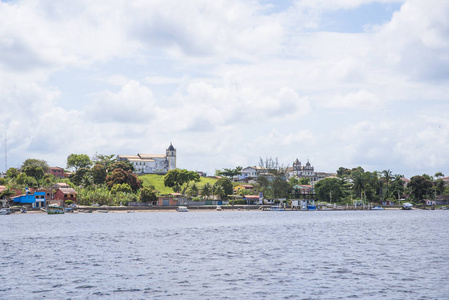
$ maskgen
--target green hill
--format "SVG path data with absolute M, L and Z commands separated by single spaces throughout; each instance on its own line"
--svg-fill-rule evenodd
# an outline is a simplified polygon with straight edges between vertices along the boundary
M 159 194 L 166 194 L 173 193 L 173 189 L 168 187 L 164 187 L 164 175 L 149 174 L 145 175 L 139 176 L 139 178 L 142 182 L 144 186 L 153 185 L 158 193 Z M 200 182 L 197 183 L 198 188 L 201 189 L 204 184 L 208 183 L 212 185 L 219 179 L 211 178 L 200 177 Z

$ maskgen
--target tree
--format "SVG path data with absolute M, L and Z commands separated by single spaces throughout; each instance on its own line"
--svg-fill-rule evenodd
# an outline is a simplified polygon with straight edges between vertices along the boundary
M 395 175 L 393 181 L 392 179 L 391 187 L 391 191 L 394 196 L 394 198 L 399 199 L 401 198 L 401 196 L 405 191 L 404 183 L 401 175 Z
M 337 171 L 337 176 L 340 177 L 350 176 L 351 174 L 351 170 L 343 167 L 340 167 Z
M 28 159 L 24 161 L 21 167 L 21 171 L 22 170 L 27 167 L 32 166 L 34 166 L 41 167 L 45 174 L 46 173 L 48 172 L 50 168 L 48 164 L 45 160 L 35 159 Z
M 314 187 L 316 196 L 317 196 L 318 200 L 325 202 L 342 202 L 347 195 L 347 192 L 344 181 L 340 179 L 336 178 L 326 178 L 317 182 Z
M 222 197 L 226 197 L 233 194 L 233 186 L 232 181 L 228 178 L 220 178 L 220 179 L 216 181 L 214 185 L 218 188 L 220 187 L 224 190 L 223 191 Z
M 266 158 L 264 161 L 260 156 L 259 161 L 259 166 L 264 169 L 265 169 L 266 172 L 275 176 L 285 176 L 287 167 L 283 167 L 285 166 L 280 164 L 279 165 L 278 158 L 272 159 L 274 158 Z
M 300 181 L 295 175 L 294 177 L 290 177 L 288 181 L 289 181 L 290 185 L 293 186 L 297 185 L 301 182 Z
M 198 188 L 195 183 L 190 186 L 190 187 L 187 191 L 187 195 L 192 198 L 197 196 L 199 192 L 198 189 Z
M 39 181 L 44 176 L 44 172 L 41 166 L 40 168 L 39 166 L 34 165 L 32 166 L 28 166 L 23 169 L 23 171 L 27 176 L 32 177 L 36 179 L 36 181 Z
M 286 180 L 279 176 L 275 176 L 272 183 L 273 192 L 273 196 L 276 198 L 287 198 L 288 196 L 288 194 L 291 190 L 292 189 L 290 185 Z
M 85 176 L 90 176 L 90 170 L 86 168 L 79 168 L 75 173 L 71 174 L 69 178 L 72 183 L 78 186 L 82 185 L 83 181 Z
M 125 161 L 117 161 L 111 164 L 110 164 L 107 170 L 109 172 L 111 172 L 116 169 L 122 169 L 125 171 L 134 171 L 134 167 L 131 162 Z
M 310 183 L 310 179 L 308 178 L 302 178 L 299 180 L 299 184 L 304 185 L 309 185 Z
M 91 168 L 91 172 L 92 178 L 94 184 L 101 184 L 105 183 L 106 177 L 107 176 L 106 167 L 101 164 L 97 164 Z
M 365 194 L 365 190 L 367 185 L 367 179 L 366 175 L 358 170 L 355 170 L 355 171 L 351 173 L 351 175 L 353 183 L 353 189 L 356 193 L 356 197 L 361 197 Z
M 258 190 L 263 194 L 265 198 L 272 198 L 274 197 L 272 189 L 270 187 L 270 182 L 268 178 L 264 175 L 259 175 L 256 181 L 258 186 Z
M 141 186 L 141 182 L 140 181 L 134 173 L 133 174 L 131 170 L 126 171 L 120 168 L 116 169 L 114 169 L 106 178 L 106 183 L 111 190 L 113 186 L 117 184 L 121 184 L 125 183 L 129 185 L 133 191 L 137 191 Z
M 145 187 L 140 190 L 139 202 L 146 202 L 155 201 L 157 200 L 157 196 L 155 190 L 149 187 Z
M 8 178 L 16 178 L 20 173 L 18 169 L 14 168 L 9 168 L 6 173 Z
M 386 189 L 386 197 L 388 200 L 389 194 L 389 190 L 390 182 L 392 178 L 392 172 L 389 170 L 385 170 L 382 172 L 384 183 L 385 181 Z
M 438 179 L 445 176 L 444 175 L 442 172 L 436 172 L 434 176 L 435 177 Z
M 215 174 L 218 176 L 224 176 L 229 178 L 233 178 L 233 177 L 238 175 L 241 174 L 242 167 L 241 166 L 238 166 L 234 169 L 230 169 L 224 168 L 223 171 L 217 170 L 216 170 Z
M 427 177 L 429 176 L 424 176 L 425 174 L 422 176 L 416 175 L 411 178 L 409 183 L 408 186 L 411 190 L 411 193 L 414 197 L 414 199 L 419 200 L 423 200 L 424 195 L 430 195 L 432 192 L 432 182 Z
M 206 183 L 203 187 L 201 193 L 202 197 L 208 199 L 209 197 L 212 193 L 212 188 L 210 184 L 208 183 Z
M 129 184 L 125 183 L 121 184 L 115 184 L 111 189 L 111 193 L 114 194 L 119 193 L 117 192 L 132 193 L 132 190 Z
M 87 154 L 70 154 L 67 159 L 67 168 L 71 169 L 72 168 L 76 169 L 74 170 L 76 171 L 81 168 L 89 168 L 92 164 L 92 162 Z
M 176 192 L 180 192 L 184 194 L 189 185 L 190 182 L 200 182 L 200 177 L 198 173 L 194 171 L 189 171 L 185 169 L 173 169 L 168 172 L 164 177 L 164 185 L 167 187 L 171 187 Z

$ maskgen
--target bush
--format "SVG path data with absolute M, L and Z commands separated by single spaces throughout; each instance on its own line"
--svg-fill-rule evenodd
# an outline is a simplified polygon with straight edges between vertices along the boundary
M 198 197 L 195 197 L 191 200 L 193 201 L 197 201 L 197 202 L 202 200 L 202 199 Z
M 66 200 L 65 203 L 66 205 L 70 205 L 74 203 L 73 202 L 72 200 Z

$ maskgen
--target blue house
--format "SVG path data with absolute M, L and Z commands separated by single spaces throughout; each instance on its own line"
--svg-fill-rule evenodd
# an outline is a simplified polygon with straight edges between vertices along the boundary
M 10 198 L 13 199 L 14 203 L 18 205 L 22 205 L 31 204 L 32 207 L 35 208 L 45 207 L 45 192 L 37 192 L 33 193 L 29 192 L 28 187 L 25 194 Z

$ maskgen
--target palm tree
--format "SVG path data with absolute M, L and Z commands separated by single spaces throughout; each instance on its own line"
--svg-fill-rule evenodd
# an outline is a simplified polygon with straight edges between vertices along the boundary
M 441 172 L 437 172 L 437 174 L 436 172 L 434 176 L 438 179 L 441 177 L 444 177 L 444 174 Z
M 367 180 L 363 173 L 357 171 L 352 174 L 353 186 L 353 188 L 356 192 L 356 196 L 358 197 L 362 197 L 362 195 L 364 192 L 366 188 L 367 182 Z
M 202 193 L 201 191 L 202 196 L 206 198 L 207 200 L 211 194 L 212 190 L 211 185 L 208 183 L 207 183 L 203 186 Z
M 389 170 L 385 170 L 381 173 L 383 174 L 383 178 L 385 182 L 386 186 L 386 198 L 388 198 L 389 194 L 389 187 L 392 177 L 392 172 Z

